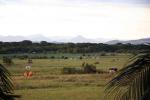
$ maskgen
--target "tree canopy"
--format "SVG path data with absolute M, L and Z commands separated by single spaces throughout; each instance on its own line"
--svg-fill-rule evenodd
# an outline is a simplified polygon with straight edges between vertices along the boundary
M 142 45 L 125 44 L 117 43 L 119 44 L 111 45 L 99 43 L 49 43 L 45 41 L 41 41 L 40 43 L 32 43 L 34 42 L 27 40 L 23 40 L 25 41 L 17 42 L 0 42 L 0 53 L 2 54 L 19 53 L 45 53 L 49 52 L 56 53 L 87 53 L 104 52 L 125 52 L 134 53 L 145 52 L 149 52 L 150 48 L 150 46 L 148 45 L 140 44 Z

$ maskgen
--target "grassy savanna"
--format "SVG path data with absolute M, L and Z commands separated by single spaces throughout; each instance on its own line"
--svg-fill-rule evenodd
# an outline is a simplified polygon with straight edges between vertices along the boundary
M 98 62 L 100 63 L 96 64 L 97 69 L 100 69 L 106 71 L 111 67 L 116 67 L 119 69 L 121 69 L 127 61 L 133 55 L 125 54 L 121 54 L 113 56 L 109 55 L 110 56 L 95 56 L 98 54 L 96 54 L 89 57 L 86 57 L 82 59 L 78 59 L 80 55 L 70 55 L 68 59 L 33 59 L 32 69 L 33 73 L 32 77 L 27 79 L 23 76 L 24 70 L 25 72 L 25 67 L 27 64 L 27 60 L 15 59 L 13 59 L 13 65 L 9 66 L 6 65 L 8 69 L 12 74 L 12 76 L 15 86 L 15 90 L 16 94 L 18 94 L 22 95 L 22 100 L 50 100 L 103 100 L 103 96 L 104 94 L 103 90 L 106 83 L 110 79 L 111 75 L 109 74 L 79 74 L 65 75 L 61 72 L 64 67 L 72 67 L 81 68 L 82 63 L 85 62 L 91 64 L 95 64 L 93 63 Z M 2 63 L 2 59 L 1 58 L 0 63 Z
M 18 93 L 19 95 L 19 93 L 23 95 L 23 99 L 21 100 L 103 100 L 102 98 L 103 96 L 102 91 L 103 93 L 103 88 L 99 87 L 92 86 L 94 87 L 76 87 L 64 88 L 60 88 L 50 89 L 52 88 L 46 89 L 38 89 L 34 90 L 36 89 L 22 90 L 17 90 L 16 93 Z

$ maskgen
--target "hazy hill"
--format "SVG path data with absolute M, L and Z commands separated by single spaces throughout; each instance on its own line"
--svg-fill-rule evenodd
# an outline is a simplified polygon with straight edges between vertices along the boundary
M 150 43 L 150 38 L 146 38 L 135 40 L 121 41 L 123 40 L 114 40 L 102 38 L 96 38 L 94 39 L 90 38 L 86 38 L 80 35 L 79 35 L 75 37 L 71 37 L 59 36 L 47 37 L 40 34 L 35 34 L 37 35 L 23 36 L 4 36 L 0 35 L 0 41 L 9 42 L 13 42 L 11 41 L 16 42 L 26 40 L 30 40 L 34 42 L 47 41 L 47 42 L 60 43 L 65 43 L 69 42 L 76 43 L 100 43 L 113 44 L 120 43 L 127 44 L 125 43 L 138 44 L 143 44 Z
M 9 42 L 13 42 L 11 41 L 16 42 L 26 40 L 30 40 L 34 42 L 46 41 L 49 42 L 57 42 L 55 43 L 59 42 L 64 43 L 70 42 L 75 43 L 103 43 L 109 40 L 107 39 L 100 38 L 94 39 L 86 38 L 80 35 L 79 35 L 75 37 L 71 37 L 59 36 L 47 37 L 40 34 L 35 34 L 37 35 L 23 36 L 0 36 L 0 41 Z
M 0 41 L 6 42 L 19 41 L 26 40 L 26 38 L 22 36 L 0 36 Z
M 112 44 L 121 43 L 125 44 L 129 43 L 134 44 L 145 44 L 150 43 L 150 38 L 144 38 L 142 39 L 132 40 L 124 41 L 118 40 L 114 40 L 106 42 L 106 44 Z

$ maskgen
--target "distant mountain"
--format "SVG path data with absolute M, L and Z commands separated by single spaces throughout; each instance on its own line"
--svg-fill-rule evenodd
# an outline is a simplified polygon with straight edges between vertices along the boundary
M 112 40 L 104 43 L 108 44 L 112 44 L 123 43 L 125 41 L 117 40 Z
M 121 41 L 123 40 L 114 40 L 102 38 L 90 39 L 92 38 L 86 38 L 80 35 L 79 35 L 75 37 L 71 37 L 59 36 L 47 37 L 40 34 L 34 34 L 36 35 L 24 36 L 1 36 L 0 34 L 0 41 L 9 42 L 16 42 L 26 40 L 30 40 L 34 42 L 47 41 L 47 42 L 58 43 L 66 43 L 70 42 L 75 43 L 100 43 L 113 44 L 120 43 L 127 44 L 125 43 L 138 44 L 143 44 L 150 43 L 150 38 L 147 38 L 135 40 Z
M 50 39 L 42 35 L 38 34 L 37 35 L 25 36 L 27 37 L 23 36 L 0 36 L 0 41 L 9 42 L 16 42 L 26 40 L 30 40 L 35 42 L 44 41 L 42 40 L 50 42 Z
M 18 41 L 26 40 L 26 38 L 22 36 L 0 36 L 0 41 L 8 42 L 12 42 L 13 40 L 13 42 Z
M 137 45 L 135 44 L 145 44 L 150 43 L 150 38 L 142 38 L 144 39 L 131 40 L 126 41 L 116 40 L 112 40 L 105 43 L 108 44 L 115 44 L 120 43 L 127 44 L 128 43 Z
M 91 39 L 83 37 L 84 36 L 79 35 L 75 37 L 69 37 L 59 36 L 47 37 L 40 34 L 34 34 L 36 35 L 24 36 L 0 36 L 0 41 L 9 42 L 13 42 L 11 41 L 16 42 L 26 40 L 30 40 L 34 42 L 47 41 L 47 42 L 60 43 L 66 43 L 70 42 L 75 43 L 102 43 L 107 41 L 108 39 L 99 38 L 95 39 Z
M 113 39 L 107 38 L 97 38 L 95 39 L 96 43 L 104 43 L 109 41 Z
M 58 42 L 63 43 L 69 42 L 69 40 L 73 37 L 65 36 L 53 36 L 49 38 L 54 42 Z
M 30 40 L 36 42 L 44 41 L 51 42 L 51 39 L 47 37 L 40 34 L 34 34 L 36 35 L 31 35 L 26 37 L 27 40 Z
M 84 37 L 80 35 L 78 36 L 73 38 L 69 40 L 69 42 L 78 43 L 92 43 L 96 41 L 93 39 L 89 39 Z
M 98 38 L 93 39 L 82 37 L 84 36 L 79 35 L 75 37 L 70 39 L 69 42 L 78 43 L 103 43 L 109 41 L 111 39 Z

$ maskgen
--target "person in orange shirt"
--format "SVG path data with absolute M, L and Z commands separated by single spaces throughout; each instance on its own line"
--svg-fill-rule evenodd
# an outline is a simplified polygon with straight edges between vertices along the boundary
M 24 71 L 24 76 L 28 78 L 32 76 L 33 74 L 31 70 L 31 66 L 27 66 L 25 67 L 26 69 L 25 73 Z

